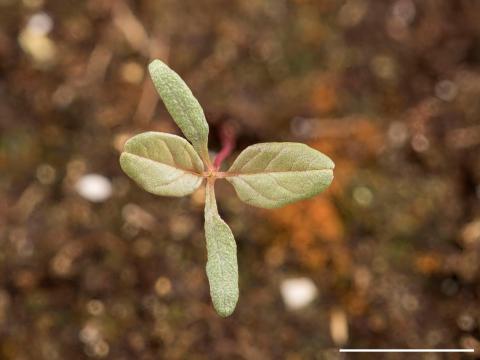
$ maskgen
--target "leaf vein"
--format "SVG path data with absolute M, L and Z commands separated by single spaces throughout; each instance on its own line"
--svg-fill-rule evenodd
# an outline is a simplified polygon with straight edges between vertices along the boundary
M 258 152 L 253 156 L 244 164 L 241 166 L 239 170 L 242 171 L 246 168 L 248 164 L 249 164 L 256 158 L 260 155 L 262 155 L 262 154 L 260 151 Z
M 240 179 L 246 184 L 259 195 L 264 198 L 270 201 L 277 201 L 278 199 L 268 196 L 267 196 L 263 194 L 257 189 L 247 181 L 244 178 L 240 177 L 238 178 Z
M 285 185 L 281 184 L 275 176 L 271 173 L 267 174 L 272 178 L 277 185 L 285 190 L 290 193 L 294 195 L 300 195 L 300 194 L 287 188 Z
M 268 170 L 270 165 L 271 165 L 273 161 L 279 157 L 285 149 L 281 149 L 277 154 L 275 154 L 273 158 L 269 160 L 269 161 L 265 167 L 265 170 Z
M 195 173 L 195 169 L 187 169 L 179 167 L 178 166 L 176 163 L 172 165 L 157 161 L 147 157 L 136 154 L 129 152 L 125 152 L 128 154 L 132 156 L 137 157 L 144 160 L 145 161 L 149 161 L 155 163 L 161 164 L 161 165 L 173 168 L 184 172 L 189 173 L 196 176 L 200 176 L 202 175 L 196 172 Z
M 172 151 L 169 146 L 168 142 L 164 140 L 162 140 L 162 142 L 165 146 L 167 150 L 170 157 L 171 161 L 172 164 L 176 164 L 176 162 L 173 155 Z

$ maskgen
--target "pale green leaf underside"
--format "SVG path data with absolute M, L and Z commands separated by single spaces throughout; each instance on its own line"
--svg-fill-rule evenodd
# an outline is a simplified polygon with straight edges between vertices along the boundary
M 124 172 L 145 190 L 156 195 L 171 196 L 182 196 L 190 194 L 200 186 L 202 179 L 203 163 L 189 142 L 182 138 L 175 135 L 157 132 L 146 132 L 135 136 L 128 140 L 120 157 L 120 165 Z
M 285 143 L 262 143 L 251 146 L 242 151 L 228 171 L 231 175 L 226 178 L 234 187 L 241 200 L 251 205 L 266 208 L 276 208 L 293 202 L 311 197 L 319 193 L 328 187 L 332 181 L 334 164 L 330 158 L 318 151 L 304 144 L 284 142 Z
M 194 96 L 189 88 L 176 72 L 172 70 L 160 60 L 153 60 L 149 66 L 149 71 L 156 89 L 163 101 L 167 109 L 188 140 L 192 143 L 197 152 L 205 159 L 208 155 L 208 147 L 207 149 L 209 128 L 202 107 Z
M 237 303 L 239 294 L 238 281 L 238 269 L 236 249 L 236 244 L 232 233 L 229 227 L 220 217 L 218 213 L 213 185 L 208 184 L 206 188 L 205 217 L 205 230 L 207 249 L 207 261 L 206 270 L 210 286 L 210 293 L 214 307 L 218 314 L 224 317 L 229 316 L 234 310 Z

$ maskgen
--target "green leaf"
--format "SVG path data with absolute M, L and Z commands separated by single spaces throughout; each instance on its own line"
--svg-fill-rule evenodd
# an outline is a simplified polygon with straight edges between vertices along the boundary
M 206 189 L 205 216 L 205 231 L 207 247 L 207 253 L 208 259 L 206 267 L 207 276 L 209 280 L 211 297 L 214 307 L 218 314 L 224 317 L 231 315 L 235 308 L 239 296 L 238 279 L 238 270 L 236 250 L 236 244 L 232 233 L 229 227 L 221 218 L 218 213 L 214 190 L 213 183 L 208 183 Z
M 188 140 L 192 143 L 194 148 L 205 161 L 209 161 L 208 154 L 208 140 L 209 128 L 202 107 L 194 96 L 189 88 L 176 72 L 172 70 L 160 60 L 153 60 L 149 66 L 149 71 L 154 84 L 167 109 Z
M 172 196 L 183 196 L 191 193 L 197 189 L 202 182 L 203 163 L 189 142 L 182 138 L 175 135 L 157 132 L 147 132 L 135 136 L 128 140 L 120 157 L 120 165 L 124 172 L 144 189 L 149 192 L 157 195 Z
M 334 164 L 330 158 L 318 151 L 304 144 L 284 142 L 286 143 L 261 143 L 248 147 L 240 154 L 226 174 L 226 178 L 234 187 L 241 200 L 251 205 L 266 208 L 274 208 L 316 195 L 328 187 L 332 181 Z

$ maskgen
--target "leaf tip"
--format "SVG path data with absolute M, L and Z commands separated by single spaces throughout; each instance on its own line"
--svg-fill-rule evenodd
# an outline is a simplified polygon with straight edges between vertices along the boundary
M 222 306 L 217 306 L 214 302 L 214 307 L 217 314 L 224 318 L 228 317 L 232 315 L 236 307 L 236 300 L 234 303 L 230 304 L 222 304 Z
M 125 168 L 127 160 L 127 153 L 125 151 L 120 154 L 119 159 L 120 167 L 121 167 L 124 172 L 125 170 Z
M 329 159 L 328 168 L 333 171 L 335 168 L 335 164 L 327 155 L 328 161 Z
M 150 73 L 156 69 L 161 66 L 167 66 L 162 61 L 158 59 L 154 59 L 153 62 L 152 60 L 148 66 L 148 70 L 149 68 Z

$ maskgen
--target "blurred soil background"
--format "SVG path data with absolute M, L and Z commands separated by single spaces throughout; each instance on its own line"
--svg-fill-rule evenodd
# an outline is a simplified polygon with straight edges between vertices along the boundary
M 381 348 L 480 348 L 480 0 L 399 0 L 248 0 L 185 0 L 0 0 L 0 359 L 342 359 L 338 347 Z M 211 127 L 210 144 L 218 152 L 220 128 L 227 123 L 237 128 L 238 150 L 257 142 L 302 141 L 328 154 L 336 162 L 335 181 L 328 191 L 312 199 L 272 211 L 253 208 L 240 202 L 229 184 L 217 184 L 220 211 L 233 230 L 238 244 L 241 294 L 235 314 L 223 320 L 212 309 L 204 267 L 206 259 L 203 229 L 203 191 L 184 198 L 159 198 L 144 192 L 120 171 L 118 157 L 126 138 L 148 129 L 180 134 L 155 92 L 145 69 L 152 57 L 164 60 L 185 79 L 203 106 Z M 429 355 L 408 358 L 461 359 L 460 355 Z M 403 359 L 395 354 L 379 358 Z M 358 355 L 349 358 L 368 359 L 373 357 Z

